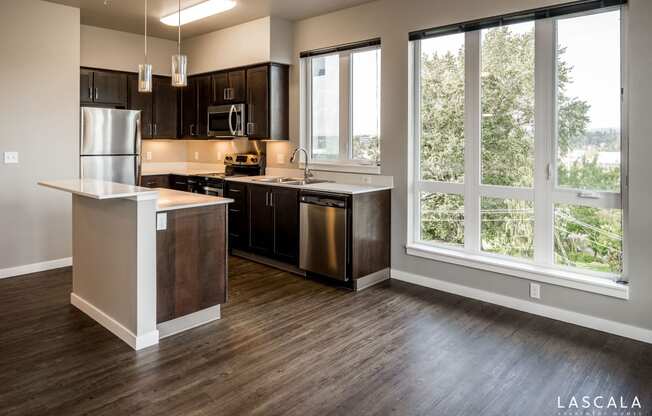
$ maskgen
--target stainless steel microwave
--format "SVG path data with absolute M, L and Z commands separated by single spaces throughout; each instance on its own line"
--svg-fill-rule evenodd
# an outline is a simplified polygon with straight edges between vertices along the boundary
M 235 104 L 231 105 L 214 106 L 208 107 L 208 135 L 212 137 L 221 137 L 226 138 L 244 136 L 245 116 L 245 104 Z

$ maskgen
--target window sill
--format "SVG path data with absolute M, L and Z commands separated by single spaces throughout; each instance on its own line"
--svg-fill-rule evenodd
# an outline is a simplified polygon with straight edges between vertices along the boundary
M 449 249 L 429 246 L 425 244 L 411 243 L 406 246 L 406 253 L 410 255 L 498 273 L 530 280 L 579 290 L 622 299 L 629 299 L 629 286 L 603 278 L 562 270 L 542 267 L 537 265 L 516 262 L 503 259 L 471 254 Z
M 348 173 L 365 174 L 380 175 L 381 171 L 381 167 L 376 165 L 368 165 L 348 164 L 334 163 L 312 162 L 308 165 L 310 169 L 316 171 L 322 171 L 333 172 Z M 299 166 L 303 169 L 306 165 L 302 162 Z

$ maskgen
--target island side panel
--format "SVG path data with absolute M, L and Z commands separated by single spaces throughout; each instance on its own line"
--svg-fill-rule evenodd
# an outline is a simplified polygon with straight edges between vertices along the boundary
M 138 332 L 137 322 L 138 234 L 138 203 L 127 199 L 98 200 L 73 194 L 73 294 L 103 313 L 124 327 L 135 336 Z
M 352 279 L 358 279 L 390 267 L 391 209 L 391 195 L 390 190 L 371 192 L 352 196 L 352 203 Z
M 166 322 L 226 302 L 227 287 L 226 204 L 206 207 L 175 210 L 162 213 L 167 215 L 167 229 L 157 231 L 157 323 Z

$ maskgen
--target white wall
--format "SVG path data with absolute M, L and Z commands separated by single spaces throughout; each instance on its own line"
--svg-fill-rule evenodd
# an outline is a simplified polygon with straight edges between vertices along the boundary
M 37 186 L 38 180 L 76 177 L 78 156 L 80 36 L 79 9 L 36 0 L 1 0 L 0 5 L 0 92 L 0 151 L 19 151 L 19 165 L 0 165 L 0 276 L 3 269 L 68 257 L 71 252 L 71 207 L 70 196 Z
M 144 36 L 140 35 L 85 25 L 81 25 L 81 41 L 80 46 L 81 66 L 132 72 L 137 72 L 139 64 L 144 63 Z M 171 56 L 177 52 L 177 42 L 164 39 L 148 37 L 148 59 L 154 74 L 170 76 L 171 71 Z
M 380 0 L 375 2 L 296 22 L 294 26 L 294 47 L 290 86 L 290 117 L 291 143 L 276 143 L 268 146 L 268 164 L 274 167 L 277 153 L 288 154 L 290 147 L 299 145 L 299 89 L 298 56 L 300 51 L 380 37 L 382 41 L 382 100 L 381 104 L 382 158 L 382 174 L 394 176 L 395 187 L 392 198 L 392 268 L 528 301 L 528 281 L 521 279 L 409 256 L 405 254 L 408 202 L 408 91 L 408 32 L 562 2 L 546 0 L 493 0 L 489 1 L 461 0 Z M 649 180 L 652 176 L 652 141 L 649 136 L 652 131 L 652 118 L 649 113 L 652 90 L 650 71 L 652 64 L 652 2 L 648 0 L 630 0 L 627 14 L 630 21 L 627 28 L 630 84 L 630 225 L 628 232 L 630 244 L 628 254 L 631 280 L 630 299 L 626 301 L 551 285 L 543 285 L 541 303 L 563 309 L 645 328 L 652 329 L 652 259 L 652 217 L 649 213 L 652 202 Z

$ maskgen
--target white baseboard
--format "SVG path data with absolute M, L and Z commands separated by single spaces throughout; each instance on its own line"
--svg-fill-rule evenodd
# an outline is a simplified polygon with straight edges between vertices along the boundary
M 72 257 L 67 257 L 48 261 L 30 264 L 8 268 L 0 269 L 0 279 L 18 276 L 28 274 L 44 271 L 71 266 L 72 264 Z
M 131 331 L 99 309 L 76 294 L 71 293 L 70 298 L 70 303 L 93 319 L 129 345 L 135 350 L 139 350 L 159 343 L 159 334 L 158 330 L 151 331 L 143 335 L 137 336 Z
M 219 304 L 205 309 L 158 324 L 157 327 L 161 339 L 165 338 L 190 329 L 203 325 L 221 318 L 221 309 Z
M 482 301 L 533 314 L 573 324 L 629 338 L 648 343 L 652 343 L 652 330 L 647 329 L 571 311 L 525 300 L 473 288 L 433 278 L 392 269 L 390 278 L 402 281 Z

